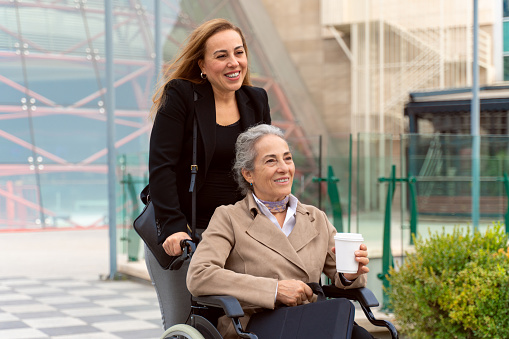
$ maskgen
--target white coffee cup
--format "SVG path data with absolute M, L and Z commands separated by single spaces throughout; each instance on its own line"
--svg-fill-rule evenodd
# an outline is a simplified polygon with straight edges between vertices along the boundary
M 335 241 L 336 261 L 336 267 L 338 272 L 345 273 L 357 273 L 359 264 L 355 259 L 355 251 L 359 250 L 361 245 L 364 240 L 362 235 L 358 233 L 337 233 L 334 237 Z

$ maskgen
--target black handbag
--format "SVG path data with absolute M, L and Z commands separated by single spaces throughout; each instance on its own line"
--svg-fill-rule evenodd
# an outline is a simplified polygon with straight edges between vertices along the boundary
M 292 307 L 283 307 L 273 310 L 269 310 L 253 314 L 249 321 L 246 330 L 257 335 L 259 339 L 302 339 L 306 338 L 335 339 L 351 339 L 352 332 L 354 323 L 355 311 L 354 305 L 348 300 L 344 298 L 331 299 L 327 300 L 324 295 L 320 285 L 316 283 L 311 283 L 310 286 L 318 296 L 318 301 L 313 303 Z
M 177 260 L 181 256 L 169 256 L 165 251 L 162 244 L 158 244 L 158 233 L 153 204 L 150 197 L 148 184 L 140 195 L 142 201 L 146 204 L 142 212 L 133 222 L 133 227 L 145 243 L 163 269 L 177 270 L 181 267 L 182 261 Z M 196 117 L 193 118 L 193 152 L 191 170 L 191 179 L 189 191 L 192 193 L 192 204 L 191 237 L 197 245 L 198 240 L 196 236 L 196 188 L 195 190 L 196 175 L 198 170 L 196 150 L 197 138 L 197 124 Z
M 162 244 L 158 244 L 157 230 L 155 222 L 155 215 L 152 201 L 149 200 L 141 213 L 135 220 L 133 226 L 136 231 L 145 243 L 163 269 L 169 269 L 170 266 L 177 257 L 169 256 L 165 251 Z

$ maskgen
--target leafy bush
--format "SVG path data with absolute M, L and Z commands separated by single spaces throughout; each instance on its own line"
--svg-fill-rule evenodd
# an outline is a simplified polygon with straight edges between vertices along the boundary
M 397 323 L 401 326 L 401 331 L 412 338 L 509 338 L 509 249 L 507 245 L 508 237 L 498 223 L 482 234 L 478 231 L 472 232 L 456 226 L 451 234 L 442 233 L 430 234 L 429 239 L 415 239 L 415 253 L 408 253 L 402 266 L 397 269 L 391 268 L 388 278 L 391 284 L 388 293 L 391 307 L 394 312 Z

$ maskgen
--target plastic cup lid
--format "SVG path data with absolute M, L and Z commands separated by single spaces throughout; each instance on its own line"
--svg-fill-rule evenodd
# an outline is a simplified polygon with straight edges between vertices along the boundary
M 336 236 L 335 234 L 334 239 L 340 240 L 353 241 L 362 241 L 364 240 L 362 234 L 356 233 L 336 233 Z

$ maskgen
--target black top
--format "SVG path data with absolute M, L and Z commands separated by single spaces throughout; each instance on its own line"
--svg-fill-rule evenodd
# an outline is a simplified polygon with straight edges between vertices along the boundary
M 233 204 L 243 198 L 234 179 L 232 172 L 232 166 L 234 162 L 235 154 L 235 143 L 238 136 L 242 131 L 238 120 L 236 123 L 226 126 L 216 125 L 216 145 L 214 153 L 210 163 L 205 182 L 201 189 L 197 195 L 197 228 L 206 228 L 217 206 L 224 205 Z
M 164 94 L 164 101 L 155 118 L 150 139 L 149 169 L 150 173 L 149 182 L 151 199 L 153 203 L 158 229 L 158 239 L 160 244 L 173 233 L 187 231 L 187 224 L 191 225 L 191 193 L 189 193 L 190 177 L 190 167 L 192 160 L 193 117 L 196 116 L 198 127 L 197 159 L 198 171 L 196 179 L 197 199 L 199 199 L 203 187 L 209 177 L 208 172 L 216 146 L 216 121 L 215 102 L 212 87 L 208 81 L 202 84 L 194 84 L 185 80 L 176 79 L 167 84 Z M 240 127 L 243 132 L 251 126 L 261 123 L 271 124 L 267 93 L 264 89 L 250 86 L 242 86 L 235 94 L 237 105 L 240 115 Z M 197 209 L 197 214 L 202 213 Z

